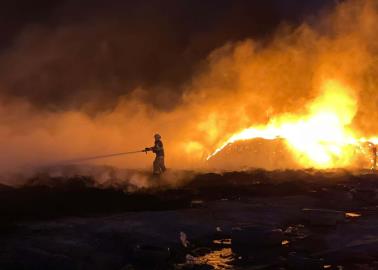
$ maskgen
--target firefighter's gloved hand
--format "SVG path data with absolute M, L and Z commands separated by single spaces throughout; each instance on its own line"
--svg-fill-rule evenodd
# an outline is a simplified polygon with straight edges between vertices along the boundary
M 144 151 L 146 152 L 151 151 L 151 148 L 146 147 Z

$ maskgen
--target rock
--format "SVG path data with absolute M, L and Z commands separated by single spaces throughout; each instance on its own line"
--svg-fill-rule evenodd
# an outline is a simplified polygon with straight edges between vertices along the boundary
M 337 225 L 337 224 L 345 221 L 345 213 L 342 211 L 338 211 L 326 209 L 314 209 L 304 208 L 303 210 L 302 208 L 303 219 L 310 224 L 316 226 L 333 226 Z

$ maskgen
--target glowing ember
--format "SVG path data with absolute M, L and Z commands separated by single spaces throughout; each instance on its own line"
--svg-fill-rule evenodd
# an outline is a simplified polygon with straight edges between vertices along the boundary
M 344 215 L 348 218 L 356 218 L 361 216 L 361 214 L 352 212 L 348 212 Z
M 283 240 L 281 243 L 283 246 L 288 245 L 290 242 L 287 240 Z
M 238 141 L 248 140 L 258 138 L 269 140 L 280 138 L 284 139 L 300 165 L 319 168 L 342 167 L 349 166 L 355 154 L 356 147 L 363 143 L 370 142 L 374 143 L 378 142 L 377 138 L 368 138 L 358 137 L 356 133 L 349 127 L 357 111 L 357 104 L 356 99 L 353 95 L 353 90 L 339 82 L 334 80 L 326 80 L 322 86 L 322 94 L 306 107 L 306 113 L 302 116 L 298 116 L 290 114 L 285 114 L 272 119 L 267 125 L 247 128 L 236 133 L 223 143 L 210 155 L 206 158 L 209 160 L 220 152 L 227 146 Z

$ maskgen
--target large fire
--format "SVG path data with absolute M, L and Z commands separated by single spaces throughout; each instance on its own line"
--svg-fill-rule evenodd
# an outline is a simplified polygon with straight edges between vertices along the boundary
M 248 36 L 250 26 L 242 27 L 248 32 L 229 36 L 218 24 L 216 34 L 225 38 L 224 43 L 212 36 L 214 31 L 208 31 L 181 44 L 186 51 L 177 50 L 185 64 L 193 63 L 181 70 L 169 66 L 165 72 L 147 72 L 144 82 L 144 67 L 130 74 L 135 80 L 128 81 L 129 68 L 122 68 L 127 61 L 118 60 L 118 55 L 134 55 L 134 46 L 124 46 L 125 38 L 117 38 L 121 32 L 116 31 L 105 37 L 101 34 L 86 35 L 72 46 L 67 42 L 78 35 L 74 27 L 36 31 L 28 28 L 1 57 L 0 70 L 0 176 L 10 172 L 34 172 L 36 168 L 63 160 L 139 150 L 152 145 L 154 132 L 161 133 L 166 151 L 166 163 L 169 168 L 197 170 L 206 169 L 238 170 L 249 167 L 258 167 L 266 169 L 301 168 L 345 168 L 352 169 L 373 167 L 376 159 L 374 144 L 378 144 L 378 64 L 378 0 L 347 0 L 338 2 L 333 7 L 300 22 L 291 24 L 283 23 L 272 32 L 261 30 L 264 36 Z M 69 72 L 57 77 L 57 70 L 66 70 L 72 56 L 71 47 L 93 43 L 92 37 L 100 36 L 106 45 L 92 47 L 94 55 L 100 56 L 95 67 L 91 57 L 80 58 L 80 66 L 86 73 Z M 95 160 L 92 163 L 123 168 L 150 169 L 153 155 L 136 154 L 114 158 Z M 172 55 L 155 50 L 153 55 L 169 63 Z M 192 55 L 200 58 L 194 61 Z
M 269 140 L 280 138 L 284 139 L 298 162 L 302 166 L 319 168 L 342 167 L 349 166 L 355 155 L 356 149 L 365 143 L 378 143 L 378 137 L 368 138 L 360 136 L 350 126 L 357 111 L 357 102 L 352 89 L 336 80 L 325 80 L 321 88 L 321 95 L 306 107 L 306 113 L 300 116 L 289 114 L 285 114 L 271 119 L 267 125 L 261 126 L 253 126 L 242 130 L 234 134 L 224 142 L 210 155 L 206 158 L 209 160 L 220 152 L 227 146 L 238 141 L 248 140 L 258 138 Z

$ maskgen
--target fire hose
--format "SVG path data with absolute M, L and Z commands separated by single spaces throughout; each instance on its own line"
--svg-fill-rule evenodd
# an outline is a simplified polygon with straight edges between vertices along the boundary
M 123 152 L 111 154 L 94 156 L 81 158 L 73 159 L 69 160 L 65 160 L 58 162 L 58 164 L 75 163 L 92 160 L 99 159 L 107 158 L 112 157 L 124 155 L 139 153 L 145 152 L 147 154 L 148 149 L 144 149 L 144 150 L 135 151 Z

